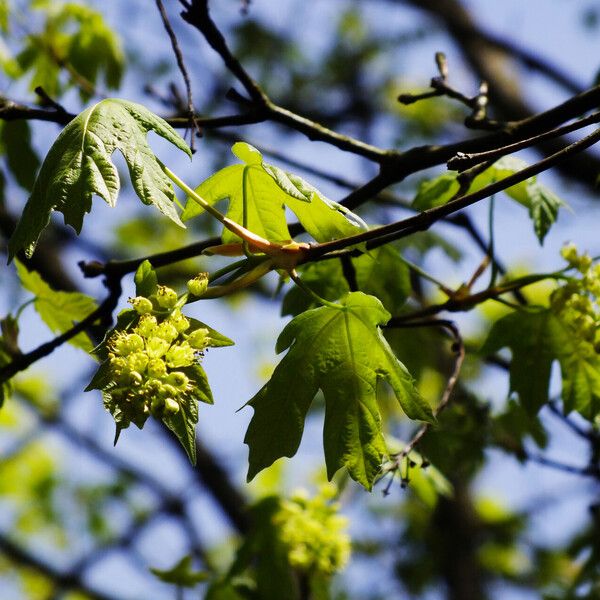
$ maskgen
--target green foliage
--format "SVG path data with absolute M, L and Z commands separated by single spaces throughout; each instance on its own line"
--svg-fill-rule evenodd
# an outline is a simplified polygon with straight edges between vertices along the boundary
M 560 363 L 563 384 L 562 399 L 566 413 L 575 410 L 593 422 L 600 409 L 600 338 L 599 329 L 600 317 L 597 300 L 600 296 L 600 265 L 594 265 L 588 255 L 579 255 L 573 245 L 563 248 L 563 255 L 571 267 L 579 270 L 579 277 L 569 278 L 552 293 L 549 308 L 515 311 L 495 323 L 482 350 L 482 354 L 489 354 L 508 346 L 512 352 L 510 375 L 510 388 L 518 393 L 521 403 L 533 415 L 548 401 L 548 390 L 551 366 L 555 360 Z
M 71 86 L 76 86 L 79 90 L 82 101 L 87 101 L 92 95 L 95 85 L 102 76 L 106 85 L 112 89 L 118 88 L 125 68 L 124 57 L 118 37 L 106 23 L 100 13 L 82 4 L 55 2 L 38 2 L 35 7 L 43 11 L 45 19 L 43 29 L 26 37 L 25 45 L 17 56 L 19 71 L 16 75 L 30 74 L 30 89 L 41 86 L 47 94 L 54 98 L 58 97 Z M 61 76 L 65 70 L 68 75 L 68 84 Z
M 355 276 L 358 290 L 377 297 L 389 312 L 396 313 L 404 303 L 411 289 L 408 267 L 396 250 L 390 246 L 383 246 L 375 250 L 350 259 Z M 302 279 L 313 291 L 326 300 L 331 301 L 339 300 L 351 290 L 344 275 L 341 261 L 329 260 L 318 263 L 308 264 L 301 269 Z M 295 316 L 317 305 L 317 301 L 297 286 L 293 286 L 287 293 L 282 302 L 282 314 Z
M 564 206 L 563 201 L 542 184 L 538 182 L 536 177 L 532 177 L 504 190 L 505 194 L 528 209 L 530 217 L 533 223 L 535 233 L 540 243 L 542 243 L 551 226 L 557 219 L 559 207 Z M 422 182 L 414 199 L 413 207 L 424 210 L 445 204 L 455 196 L 460 188 L 458 180 L 459 173 L 455 171 L 449 171 L 433 179 Z M 475 178 L 468 189 L 469 193 L 477 191 L 494 182 L 499 181 L 523 169 L 527 164 L 520 160 L 510 157 L 504 157 Z
M 250 447 L 248 480 L 282 456 L 292 457 L 296 452 L 301 439 L 306 414 L 317 391 L 321 389 L 325 397 L 326 411 L 323 437 L 327 470 L 329 479 L 342 467 L 346 467 L 351 477 L 370 490 L 378 472 L 386 449 L 376 397 L 378 379 L 383 379 L 389 383 L 406 415 L 413 419 L 432 421 L 431 409 L 418 393 L 408 372 L 394 355 L 378 327 L 388 322 L 390 316 L 377 298 L 355 291 L 344 297 L 338 305 L 329 305 L 304 312 L 291 321 L 280 334 L 276 347 L 278 352 L 290 350 L 276 368 L 270 380 L 249 403 L 255 411 L 244 440 Z
M 47 284 L 36 271 L 30 271 L 20 262 L 16 260 L 15 264 L 20 281 L 23 287 L 34 295 L 34 307 L 41 318 L 53 333 L 64 333 L 73 327 L 75 323 L 87 317 L 97 308 L 97 304 L 91 297 L 79 292 L 56 291 Z M 70 339 L 69 343 L 88 352 L 92 350 L 93 345 L 87 334 L 82 332 Z
M 285 206 L 292 210 L 306 230 L 316 241 L 323 242 L 357 233 L 365 226 L 360 219 L 338 204 L 324 197 L 312 186 L 298 176 L 263 162 L 262 155 L 249 144 L 238 142 L 232 148 L 232 152 L 244 163 L 226 167 L 205 180 L 195 191 L 210 204 L 229 198 L 227 217 L 268 240 L 282 242 L 291 240 L 286 221 Z M 182 215 L 184 222 L 202 213 L 203 209 L 190 198 Z M 224 227 L 222 235 L 224 243 L 241 241 L 236 235 Z
M 84 111 L 65 127 L 53 145 L 45 159 L 21 218 L 9 243 L 9 258 L 14 257 L 17 251 L 24 249 L 27 256 L 32 254 L 40 234 L 49 222 L 51 211 L 57 210 L 63 213 L 65 222 L 80 232 L 85 214 L 90 212 L 92 198 L 96 193 L 111 206 L 115 206 L 120 187 L 120 181 L 117 169 L 110 159 L 114 151 L 119 149 L 127 163 L 134 190 L 144 204 L 152 204 L 176 223 L 182 225 L 173 203 L 175 196 L 171 183 L 147 143 L 145 134 L 152 130 L 191 156 L 189 148 L 184 141 L 168 124 L 141 105 L 118 99 L 103 100 Z

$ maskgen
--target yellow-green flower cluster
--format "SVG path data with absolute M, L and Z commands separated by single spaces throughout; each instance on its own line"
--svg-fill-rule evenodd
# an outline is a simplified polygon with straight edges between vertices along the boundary
M 569 266 L 579 271 L 580 277 L 570 279 L 563 285 L 554 291 L 551 296 L 551 307 L 560 319 L 571 331 L 575 339 L 580 340 L 588 344 L 590 352 L 600 352 L 600 264 L 594 264 L 591 257 L 586 253 L 580 254 L 574 244 L 570 243 L 564 246 L 561 251 L 562 257 L 568 262 Z
M 190 322 L 175 305 L 178 299 L 176 292 L 165 286 L 159 286 L 155 299 L 160 309 L 156 310 L 151 300 L 140 296 L 129 300 L 140 317 L 133 328 L 123 331 L 115 331 L 106 342 L 110 377 L 114 384 L 105 390 L 105 404 L 124 429 L 132 422 L 141 427 L 150 415 L 161 418 L 177 414 L 183 403 L 188 402 L 195 383 L 185 371 L 198 362 L 209 342 L 209 331 L 205 328 L 196 329 L 190 332 Z
M 318 494 L 312 498 L 304 491 L 298 491 L 288 500 L 282 501 L 280 510 L 274 516 L 274 524 L 278 527 L 280 539 L 288 549 L 288 559 L 293 567 L 307 572 L 316 571 L 324 575 L 330 575 L 344 567 L 350 556 L 351 542 L 347 530 L 348 521 L 346 517 L 339 515 L 339 504 L 333 501 L 334 491 L 331 486 L 323 486 Z

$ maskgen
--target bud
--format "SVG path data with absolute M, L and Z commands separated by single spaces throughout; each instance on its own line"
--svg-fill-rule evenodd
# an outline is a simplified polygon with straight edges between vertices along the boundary
M 198 274 L 195 278 L 191 279 L 187 282 L 187 287 L 190 293 L 195 296 L 199 297 L 203 295 L 206 291 L 208 286 L 208 273 L 203 272 Z
M 208 345 L 208 341 L 209 330 L 205 328 L 199 328 L 189 334 L 187 340 L 191 347 L 195 349 L 200 350 L 204 349 Z
M 160 358 L 154 358 L 148 362 L 148 366 L 147 367 L 148 371 L 148 375 L 153 378 L 159 379 L 164 377 L 167 373 L 167 368 L 165 362 Z
M 168 322 L 173 325 L 178 332 L 181 333 L 185 332 L 190 326 L 189 320 L 183 315 L 179 309 L 175 309 L 168 318 Z
M 153 312 L 153 306 L 151 301 L 147 298 L 143 296 L 136 296 L 138 297 L 129 298 L 129 302 L 137 313 L 141 315 L 147 314 Z
M 573 265 L 577 262 L 578 258 L 578 254 L 576 245 L 572 241 L 561 248 L 561 254 L 562 258 L 570 264 Z
M 157 299 L 158 303 L 162 308 L 173 308 L 177 302 L 178 298 L 177 293 L 172 289 L 166 286 L 158 285 Z
M 180 392 L 186 390 L 189 384 L 189 378 L 182 372 L 178 371 L 174 371 L 169 374 L 167 378 L 167 383 L 177 388 Z
M 169 397 L 165 399 L 164 411 L 165 415 L 174 415 L 178 413 L 180 409 L 178 402 L 174 399 Z
M 127 366 L 130 370 L 135 371 L 142 373 L 144 372 L 148 363 L 148 355 L 144 352 L 136 352 L 129 355 L 126 360 Z

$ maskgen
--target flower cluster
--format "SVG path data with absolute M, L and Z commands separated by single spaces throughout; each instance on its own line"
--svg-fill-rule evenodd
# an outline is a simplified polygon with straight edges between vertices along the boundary
M 150 414 L 159 419 L 177 414 L 185 403 L 190 401 L 195 383 L 190 375 L 189 367 L 196 365 L 209 343 L 209 330 L 205 328 L 191 329 L 190 322 L 176 306 L 178 297 L 175 291 L 165 286 L 159 286 L 157 292 L 151 299 L 141 296 L 129 299 L 133 307 L 140 316 L 132 328 L 113 332 L 105 343 L 108 354 L 107 369 L 112 385 L 104 389 L 106 406 L 118 422 L 121 428 L 125 428 L 132 422 L 141 428 Z
M 350 557 L 350 536 L 346 533 L 348 519 L 338 514 L 339 504 L 332 501 L 335 491 L 331 486 L 323 486 L 318 495 L 311 498 L 305 491 L 298 491 L 288 500 L 282 501 L 281 507 L 274 517 L 274 524 L 278 527 L 280 539 L 288 549 L 288 559 L 292 566 L 307 572 L 314 571 L 324 575 L 330 575 L 344 567 Z
M 564 246 L 561 252 L 562 257 L 567 261 L 570 267 L 575 269 L 580 273 L 580 277 L 570 279 L 552 293 L 550 301 L 552 309 L 562 322 L 573 334 L 573 339 L 578 339 L 587 344 L 590 352 L 600 352 L 600 264 L 594 264 L 591 257 L 587 253 L 579 254 L 576 247 L 573 243 Z

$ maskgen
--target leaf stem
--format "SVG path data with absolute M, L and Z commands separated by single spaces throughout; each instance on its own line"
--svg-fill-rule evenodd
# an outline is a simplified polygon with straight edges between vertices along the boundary
M 196 203 L 212 216 L 220 222 L 230 231 L 241 238 L 244 242 L 255 248 L 259 251 L 272 254 L 274 250 L 279 249 L 279 245 L 274 244 L 250 231 L 237 223 L 226 217 L 219 211 L 211 205 L 199 195 L 165 165 L 161 164 L 163 170 L 166 175 Z
M 295 269 L 289 270 L 289 275 L 296 285 L 297 285 L 306 293 L 310 296 L 317 302 L 321 305 L 337 309 L 342 309 L 343 307 L 339 304 L 329 301 L 325 299 L 320 296 L 306 284 L 302 281 Z

